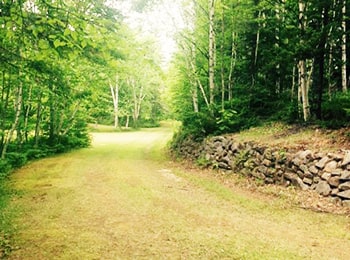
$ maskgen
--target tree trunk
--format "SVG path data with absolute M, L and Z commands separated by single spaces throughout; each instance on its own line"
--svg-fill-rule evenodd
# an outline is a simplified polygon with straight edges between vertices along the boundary
M 38 147 L 39 143 L 40 131 L 41 118 L 42 104 L 42 96 L 43 94 L 41 90 L 38 97 L 37 105 L 36 114 L 35 135 L 34 133 L 35 144 L 35 147 Z
M 221 42 L 220 46 L 221 64 L 221 109 L 224 110 L 225 108 L 225 94 L 226 90 L 225 81 L 225 71 L 224 66 L 225 58 L 224 60 L 225 55 L 225 51 L 224 53 L 225 47 L 225 22 L 224 7 L 222 7 L 222 15 L 221 20 L 222 18 L 221 25 Z
M 236 61 L 236 54 L 235 37 L 235 33 L 233 30 L 232 35 L 231 53 L 230 62 L 230 68 L 228 78 L 228 100 L 231 100 L 233 97 L 233 78 L 232 80 L 233 72 L 235 67 Z
M 125 128 L 129 128 L 129 125 L 130 117 L 128 114 L 126 117 L 126 121 Z
M 255 39 L 253 55 L 253 58 L 252 63 L 253 61 L 252 68 L 252 73 L 251 71 L 252 79 L 252 87 L 254 86 L 256 82 L 257 72 L 257 68 L 258 56 L 260 40 L 260 26 L 258 22 L 257 27 L 257 31 Z M 261 17 L 261 11 L 259 10 L 257 17 L 259 20 Z M 256 3 L 257 5 L 259 1 L 256 1 Z
M 56 132 L 55 130 L 56 124 L 56 113 L 55 109 L 54 92 L 54 87 L 52 82 L 49 82 L 49 111 L 50 109 L 49 118 L 49 140 L 50 144 L 54 144 Z
M 10 78 L 6 88 L 6 82 L 5 77 L 6 73 L 7 72 L 3 71 L 2 89 L 1 94 L 0 113 L 0 130 L 2 130 L 1 132 L 0 149 L 3 145 L 5 140 L 5 131 L 4 133 L 6 122 L 7 111 L 8 107 L 11 87 Z
M 215 0 L 209 0 L 209 49 L 208 47 L 209 53 L 209 103 L 210 105 L 214 104 L 215 84 L 215 62 L 216 58 L 215 33 L 214 27 L 215 9 Z
M 138 121 L 140 114 L 142 102 L 144 100 L 145 96 L 146 95 L 142 92 L 144 91 L 143 85 L 141 85 L 139 91 L 137 91 L 137 86 L 135 80 L 131 79 L 133 80 L 129 80 L 130 83 L 133 91 L 133 101 L 134 105 L 133 110 L 133 116 L 134 126 L 137 127 L 138 127 Z
M 193 109 L 195 113 L 198 113 L 199 111 L 198 93 L 197 78 L 195 64 L 194 66 L 196 55 L 196 48 L 194 45 L 194 43 L 190 43 L 190 45 L 189 49 L 190 55 L 187 61 L 187 68 L 188 66 L 190 72 L 193 72 L 187 74 L 190 81 L 190 82 L 192 89 L 191 93 L 192 95 Z
M 198 113 L 199 112 L 198 99 L 198 93 L 197 84 L 191 80 L 192 90 L 192 95 L 193 109 L 195 113 Z
M 22 82 L 20 82 L 17 91 L 16 103 L 15 108 L 15 117 L 11 128 L 5 139 L 3 147 L 1 154 L 1 159 L 5 159 L 8 146 L 10 143 L 15 130 L 16 130 L 20 120 L 22 106 L 23 98 L 23 89 Z
M 32 103 L 31 105 L 32 99 L 32 86 L 29 87 L 28 100 L 28 104 L 25 108 L 24 119 L 24 128 L 25 134 L 24 132 L 25 137 L 25 141 L 28 142 L 28 137 L 29 133 L 28 130 L 29 114 L 32 107 Z
M 346 50 L 347 52 L 346 44 L 347 40 L 346 37 L 346 0 L 343 0 L 342 13 L 342 29 L 343 33 L 342 38 L 342 78 L 342 88 L 343 92 L 347 92 L 347 64 L 346 66 L 347 59 Z
M 308 77 L 307 72 L 306 60 L 305 58 L 301 58 L 298 63 L 299 87 L 301 97 L 303 116 L 304 121 L 308 121 L 310 117 L 309 95 L 308 94 L 309 89 L 308 86 L 308 82 L 310 82 L 307 77 Z M 306 25 L 306 20 L 304 15 L 305 8 L 305 4 L 303 0 L 299 0 L 299 22 L 300 34 L 303 35 Z M 300 44 L 303 45 L 304 43 L 303 39 L 301 36 Z
M 192 72 L 193 76 L 195 77 L 195 81 L 196 81 L 201 92 L 206 105 L 209 110 L 210 110 L 210 103 L 208 99 L 203 86 L 200 81 L 199 77 L 198 77 L 195 65 L 195 51 L 193 50 L 190 52 L 192 53 L 189 63 L 190 61 L 190 65 Z M 194 88 L 197 88 L 197 86 L 195 83 Z M 193 90 L 196 92 L 197 92 L 197 90 Z M 197 104 L 198 106 L 198 103 Z M 198 107 L 197 108 L 198 110 Z
M 326 6 L 320 10 L 319 11 L 322 17 L 323 17 L 321 27 L 321 35 L 317 54 L 315 63 L 318 64 L 319 68 L 318 73 L 317 96 L 316 116 L 318 120 L 322 119 L 322 101 L 324 89 L 325 81 L 325 59 L 326 45 L 328 33 L 327 28 L 329 21 L 329 6 Z
M 116 76 L 115 86 L 113 87 L 112 83 L 110 81 L 110 89 L 113 101 L 114 111 L 114 128 L 118 128 L 119 126 L 119 85 L 118 80 L 119 82 L 118 76 Z

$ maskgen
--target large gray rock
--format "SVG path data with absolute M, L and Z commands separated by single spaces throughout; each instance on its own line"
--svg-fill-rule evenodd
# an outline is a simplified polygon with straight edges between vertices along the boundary
M 296 157 L 292 160 L 292 162 L 293 164 L 299 167 L 300 166 L 304 163 L 303 162 L 300 158 Z
M 344 156 L 343 160 L 341 164 L 341 166 L 344 166 L 350 164 L 350 151 L 346 151 L 345 155 Z
M 331 173 L 327 172 L 324 172 L 321 177 L 322 179 L 328 181 L 331 176 Z
M 333 160 L 327 163 L 326 164 L 324 168 L 325 171 L 327 172 L 331 172 L 336 170 L 338 165 L 339 164 L 335 161 Z
M 265 175 L 262 173 L 256 170 L 253 170 L 251 173 L 252 176 L 258 179 L 263 180 L 265 179 Z
M 313 174 L 315 175 L 319 173 L 318 172 L 319 170 L 313 165 L 312 164 L 309 168 L 309 171 Z
M 312 185 L 313 184 L 313 180 L 309 178 L 305 177 L 304 179 L 303 177 L 303 181 L 305 184 Z
M 350 201 L 350 190 L 348 190 L 340 192 L 336 195 L 344 199 L 349 199 Z
M 340 183 L 340 180 L 338 176 L 332 176 L 332 177 L 328 179 L 328 184 L 329 182 L 330 186 L 334 187 L 338 187 Z
M 312 151 L 310 150 L 306 150 L 304 151 L 299 151 L 296 155 L 299 159 L 305 162 L 310 159 L 312 158 Z
M 317 193 L 323 196 L 328 196 L 331 192 L 331 188 L 329 184 L 325 181 L 320 181 L 316 186 L 316 188 L 315 189 Z
M 224 162 L 219 162 L 218 164 L 218 168 L 229 170 L 232 168 L 226 163 Z
M 290 180 L 293 185 L 302 189 L 303 190 L 307 190 L 309 189 L 308 185 L 306 185 L 298 175 L 294 173 L 290 172 L 286 172 L 285 171 L 284 176 L 287 180 Z
M 301 170 L 305 173 L 308 173 L 309 171 L 308 167 L 304 164 L 303 164 L 299 166 L 300 170 Z
M 345 181 L 349 180 L 350 182 L 350 171 L 344 171 L 341 175 L 340 179 Z
M 316 167 L 320 169 L 324 169 L 324 168 L 327 162 L 328 164 L 328 162 L 332 160 L 327 156 L 326 156 L 324 157 L 315 164 Z
M 343 183 L 339 185 L 339 190 L 343 191 L 348 190 L 350 190 L 350 181 Z
M 272 165 L 272 161 L 268 159 L 264 159 L 262 163 L 264 165 L 268 167 L 270 167 Z

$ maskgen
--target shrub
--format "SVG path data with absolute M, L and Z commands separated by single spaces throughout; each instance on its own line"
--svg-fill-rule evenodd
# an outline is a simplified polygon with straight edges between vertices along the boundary
M 11 152 L 10 152 L 6 154 L 6 157 L 9 163 L 13 168 L 17 168 L 22 166 L 27 162 L 27 158 L 25 153 Z
M 2 179 L 6 178 L 11 169 L 12 168 L 10 162 L 9 164 L 8 160 L 0 159 L 0 183 Z M 0 184 L 1 186 L 1 182 Z
M 48 154 L 48 150 L 44 148 L 39 149 L 37 148 L 29 148 L 26 152 L 27 159 L 29 160 L 42 158 L 47 156 Z
M 337 93 L 331 100 L 325 101 L 322 107 L 322 109 L 323 115 L 321 125 L 325 126 L 327 128 L 337 129 L 348 125 L 349 124 L 350 116 L 350 94 L 348 93 Z

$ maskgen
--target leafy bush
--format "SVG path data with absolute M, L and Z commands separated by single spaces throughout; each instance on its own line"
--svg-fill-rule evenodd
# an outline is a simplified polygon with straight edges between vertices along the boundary
M 26 155 L 28 160 L 37 159 L 45 157 L 48 155 L 48 150 L 46 149 L 30 148 L 26 150 Z
M 285 100 L 284 105 L 280 105 L 278 110 L 277 108 L 276 112 L 277 111 L 273 116 L 272 114 L 271 120 L 276 121 L 280 121 L 285 122 L 290 124 L 295 123 L 296 123 L 302 120 L 298 105 L 297 100 L 293 100 L 292 102 Z
M 12 167 L 11 166 L 9 162 L 7 161 L 9 160 L 0 159 L 0 183 L 2 179 L 6 178 L 8 174 Z M 1 186 L 1 182 L 0 184 Z
M 194 139 L 199 141 L 203 139 L 207 136 L 212 134 L 216 131 L 217 127 L 215 119 L 213 115 L 209 111 L 205 110 L 205 111 L 197 113 L 193 112 L 189 113 L 188 112 L 182 121 L 183 125 L 182 131 L 183 131 L 185 135 L 191 135 Z
M 322 107 L 323 116 L 321 124 L 327 128 L 337 129 L 348 125 L 349 124 L 350 116 L 350 94 L 348 93 L 339 93 L 333 97 L 332 98 L 332 99 L 325 102 L 324 103 Z
M 11 166 L 14 168 L 17 168 L 22 166 L 27 162 L 27 158 L 25 153 L 11 152 L 10 152 L 6 154 L 6 158 Z

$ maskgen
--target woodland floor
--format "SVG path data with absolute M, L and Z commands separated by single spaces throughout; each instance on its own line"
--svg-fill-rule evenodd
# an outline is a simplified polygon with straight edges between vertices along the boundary
M 234 176 L 225 176 L 218 172 L 198 169 L 183 162 L 172 162 L 167 159 L 164 148 L 173 133 L 169 127 L 136 132 L 112 133 L 94 133 L 92 147 L 67 154 L 33 162 L 13 173 L 11 181 L 17 195 L 13 199 L 7 211 L 17 214 L 13 221 L 16 228 L 14 240 L 17 249 L 12 252 L 8 259 L 345 259 L 350 259 L 350 216 L 339 208 L 336 214 L 323 212 L 305 207 L 300 203 L 302 195 L 296 190 L 273 186 L 263 187 Z M 287 140 L 280 133 L 285 133 L 291 138 L 291 131 L 280 126 L 280 131 L 266 132 L 262 141 L 272 141 Z M 252 130 L 239 138 L 257 138 L 257 134 Z M 333 144 L 326 137 L 323 141 L 329 145 Z M 295 145 L 308 145 L 304 143 L 291 142 Z

